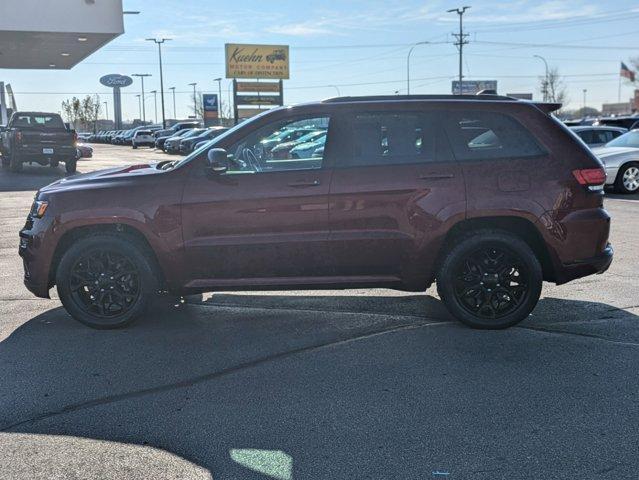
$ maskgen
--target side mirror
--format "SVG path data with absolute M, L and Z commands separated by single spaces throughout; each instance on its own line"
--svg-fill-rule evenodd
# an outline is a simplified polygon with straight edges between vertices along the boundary
M 221 148 L 214 148 L 209 150 L 207 155 L 208 165 L 209 171 L 214 174 L 219 175 L 225 173 L 229 167 L 229 163 L 228 154 L 226 150 Z

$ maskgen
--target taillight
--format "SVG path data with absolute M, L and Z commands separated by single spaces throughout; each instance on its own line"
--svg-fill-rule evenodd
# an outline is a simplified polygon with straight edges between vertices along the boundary
M 595 168 L 591 169 L 583 169 L 575 170 L 572 172 L 577 181 L 582 185 L 588 187 L 588 189 L 592 191 L 596 191 L 603 190 L 606 179 L 606 174 L 604 168 Z

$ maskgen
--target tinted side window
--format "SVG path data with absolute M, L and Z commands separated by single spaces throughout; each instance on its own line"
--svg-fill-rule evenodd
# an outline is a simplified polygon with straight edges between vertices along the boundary
M 343 157 L 341 166 L 359 166 L 394 165 L 424 162 L 434 158 L 435 148 L 435 129 L 432 121 L 426 115 L 416 112 L 387 112 L 383 113 L 361 113 L 352 115 L 349 120 L 351 128 L 351 146 L 349 154 Z
M 447 115 L 445 126 L 454 154 L 458 160 L 473 160 L 535 156 L 545 153 L 532 136 L 516 119 L 507 115 L 493 112 L 457 112 Z

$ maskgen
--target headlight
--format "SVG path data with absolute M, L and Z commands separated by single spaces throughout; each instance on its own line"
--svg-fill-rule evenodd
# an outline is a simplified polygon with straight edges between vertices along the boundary
M 31 210 L 31 216 L 38 219 L 43 217 L 48 207 L 49 202 L 45 201 L 36 200 L 33 204 Z

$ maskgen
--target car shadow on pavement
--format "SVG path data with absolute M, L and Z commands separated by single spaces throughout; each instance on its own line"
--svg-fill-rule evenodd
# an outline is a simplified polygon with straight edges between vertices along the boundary
M 70 175 L 66 173 L 64 164 L 62 163 L 55 167 L 25 164 L 21 172 L 10 172 L 7 167 L 0 170 L 0 191 L 6 192 L 9 191 L 18 191 L 37 190 L 44 186 Z
M 470 330 L 451 320 L 439 300 L 429 296 L 323 296 L 216 294 L 202 304 L 148 315 L 125 330 L 94 331 L 72 320 L 62 308 L 54 308 L 26 322 L 0 343 L 0 432 L 70 436 L 158 447 L 209 470 L 214 478 L 289 478 L 256 474 L 259 470 L 232 457 L 234 449 L 284 452 L 293 459 L 290 478 L 343 478 L 361 473 L 357 466 L 385 461 L 396 466 L 423 432 L 414 431 L 415 413 L 425 407 L 412 404 L 421 396 L 429 396 L 434 414 L 444 417 L 454 410 L 470 424 L 446 434 L 456 438 L 478 421 L 468 392 L 463 393 L 464 382 L 492 382 L 514 390 L 523 373 L 537 377 L 548 370 L 551 392 L 563 388 L 554 363 L 563 357 L 561 368 L 575 376 L 593 354 L 591 346 L 582 342 L 637 342 L 637 315 L 608 305 L 553 298 L 542 298 L 533 316 L 520 327 L 498 332 Z M 558 399 L 534 397 L 527 413 L 540 424 L 557 421 L 547 406 Z M 432 466 L 416 455 L 402 478 L 416 478 L 417 470 Z M 503 440 L 504 450 L 515 444 L 519 426 L 514 422 L 509 437 Z M 376 458 L 377 446 L 369 445 L 383 431 L 385 454 Z M 565 411 L 562 425 L 576 426 L 581 416 Z M 450 442 L 445 436 L 433 442 Z M 583 452 L 572 452 L 577 460 Z

